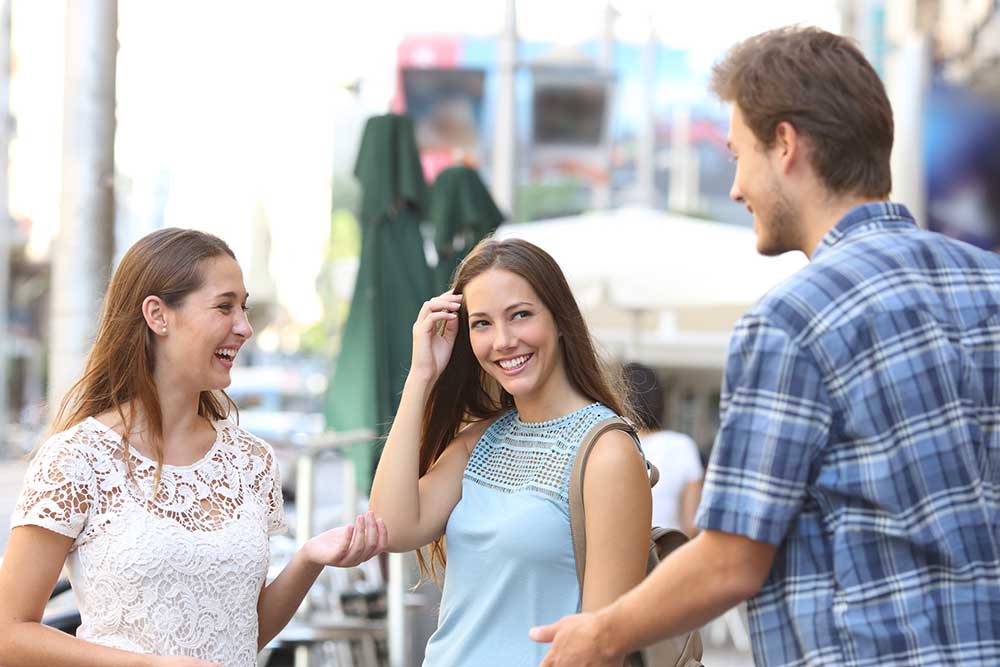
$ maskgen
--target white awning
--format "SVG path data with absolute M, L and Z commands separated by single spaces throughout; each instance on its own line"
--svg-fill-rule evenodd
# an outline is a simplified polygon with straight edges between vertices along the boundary
M 802 253 L 788 253 L 779 257 L 763 257 L 757 253 L 755 235 L 751 229 L 649 209 L 627 208 L 529 223 L 503 225 L 497 232 L 498 238 L 519 237 L 541 246 L 559 263 L 598 340 L 622 357 L 660 366 L 722 367 L 729 330 L 736 318 L 771 288 L 807 263 Z

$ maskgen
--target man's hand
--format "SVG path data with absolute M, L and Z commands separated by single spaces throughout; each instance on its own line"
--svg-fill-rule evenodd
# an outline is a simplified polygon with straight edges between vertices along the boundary
M 536 642 L 545 643 L 552 643 L 552 647 L 539 667 L 621 667 L 626 655 L 612 653 L 609 645 L 604 636 L 604 627 L 599 616 L 593 613 L 582 613 L 565 617 L 553 624 L 532 628 L 529 632 L 529 637 Z

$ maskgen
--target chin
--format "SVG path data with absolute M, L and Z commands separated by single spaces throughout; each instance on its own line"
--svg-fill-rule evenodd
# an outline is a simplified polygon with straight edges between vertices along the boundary
M 520 377 L 512 381 L 508 378 L 504 377 L 498 377 L 495 375 L 491 374 L 491 376 L 500 386 L 507 393 L 514 397 L 522 396 L 523 395 L 531 390 L 530 386 L 526 386 L 526 384 Z
M 756 248 L 758 254 L 769 257 L 781 253 L 776 253 L 774 248 L 772 246 L 762 242 L 759 239 Z
M 228 376 L 222 380 L 221 378 L 215 381 L 210 383 L 208 388 L 205 390 L 210 391 L 219 391 L 224 390 L 229 387 L 232 383 L 232 378 Z
M 785 244 L 777 243 L 765 243 L 758 239 L 757 252 L 761 255 L 768 257 L 772 257 L 779 256 L 787 252 L 798 249 Z

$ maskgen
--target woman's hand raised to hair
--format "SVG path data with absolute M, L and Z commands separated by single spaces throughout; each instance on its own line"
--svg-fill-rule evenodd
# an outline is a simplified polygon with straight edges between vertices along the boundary
M 453 350 L 458 331 L 458 318 L 457 314 L 462 302 L 462 295 L 448 291 L 425 302 L 422 307 L 413 326 L 413 347 L 410 374 L 431 383 L 437 380 L 447 364 Z
M 308 540 L 302 548 L 303 554 L 308 561 L 316 565 L 343 567 L 353 567 L 368 560 L 377 554 L 386 551 L 388 544 L 388 537 L 386 527 L 381 519 L 376 519 L 372 511 L 358 516 L 354 524 L 326 531 Z

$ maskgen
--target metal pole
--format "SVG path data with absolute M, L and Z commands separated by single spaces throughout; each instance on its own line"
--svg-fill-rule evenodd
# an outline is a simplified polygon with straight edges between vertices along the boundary
M 297 459 L 296 484 L 296 540 L 297 546 L 300 550 L 312 535 L 313 531 L 313 518 L 315 483 L 315 455 L 312 451 L 301 453 Z M 294 652 L 294 667 L 310 667 L 311 645 L 298 645 Z M 300 604 L 297 614 L 302 618 L 308 619 L 310 612 L 310 602 L 308 592 Z
M 615 22 L 618 14 L 609 0 L 606 4 L 603 13 L 600 71 L 605 78 L 606 99 L 600 151 L 601 166 L 605 174 L 605 180 L 594 185 L 592 205 L 596 209 L 606 209 L 611 207 L 611 186 L 613 162 L 613 148 L 611 134 L 611 119 L 613 103 L 614 79 Z
M 671 210 L 689 213 L 699 208 L 699 189 L 698 156 L 691 143 L 691 109 L 685 104 L 674 108 L 672 116 L 672 135 L 670 155 L 671 177 L 668 198 L 668 206 Z
M 8 210 L 8 153 L 10 128 L 9 105 L 10 61 L 10 0 L 0 0 L 0 453 L 7 446 L 9 415 L 8 377 L 9 357 L 11 351 L 8 323 L 11 238 L 11 221 Z
M 405 603 L 406 589 L 408 585 L 404 554 L 396 553 L 390 553 L 388 557 L 387 615 L 387 636 L 389 655 L 389 667 L 410 667 L 407 651 L 410 630 L 407 617 Z
M 112 259 L 114 214 L 113 195 L 115 116 L 115 79 L 117 47 L 117 0 L 76 0 L 66 3 L 66 34 L 61 225 L 53 256 L 49 345 L 49 411 L 54 413 L 65 392 L 82 371 L 85 356 L 92 342 Z
M 504 30 L 501 36 L 498 63 L 498 89 L 492 161 L 492 185 L 493 195 L 498 207 L 512 217 L 514 213 L 517 160 L 517 133 L 515 89 L 518 51 L 518 38 L 515 0 L 507 0 L 506 6 Z
M 640 130 L 640 140 L 637 149 L 637 170 L 639 198 L 641 205 L 652 208 L 656 205 L 655 172 L 656 140 L 655 133 L 655 98 L 657 39 L 654 30 L 652 16 L 649 16 L 649 34 L 642 54 L 642 85 L 643 113 Z
M 922 151 L 924 127 L 923 121 L 930 78 L 932 54 L 931 39 L 918 25 L 915 7 L 897 2 L 889 4 L 886 18 L 893 45 L 891 54 L 886 61 L 886 88 L 894 113 L 895 139 L 890 162 L 892 177 L 892 199 L 906 204 L 920 226 L 926 226 L 926 189 L 924 181 L 925 168 Z

